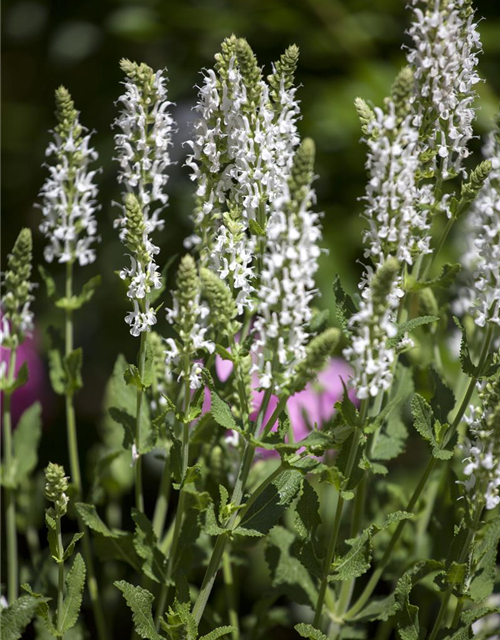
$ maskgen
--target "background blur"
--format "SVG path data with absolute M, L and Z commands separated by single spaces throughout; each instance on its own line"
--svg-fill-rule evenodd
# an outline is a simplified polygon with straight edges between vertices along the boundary
M 121 92 L 118 61 L 123 57 L 146 62 L 154 68 L 168 67 L 170 98 L 177 104 L 173 110 L 179 128 L 173 153 L 177 161 L 170 178 L 171 199 L 166 230 L 157 240 L 161 247 L 161 260 L 182 252 L 182 240 L 190 232 L 188 216 L 193 200 L 193 188 L 183 164 L 185 153 L 181 143 L 190 137 L 191 109 L 195 103 L 201 68 L 210 66 L 223 38 L 233 33 L 246 37 L 267 71 L 288 44 L 295 42 L 302 50 L 297 76 L 303 113 L 301 135 L 314 137 L 317 145 L 318 209 L 324 212 L 324 242 L 330 253 L 323 257 L 319 280 L 322 296 L 319 305 L 332 306 L 331 283 L 334 275 L 339 272 L 347 289 L 354 290 L 360 274 L 360 197 L 364 191 L 364 146 L 358 143 L 360 132 L 352 102 L 359 95 L 379 105 L 389 90 L 393 77 L 405 61 L 401 46 L 410 16 L 403 0 L 184 0 L 176 2 L 165 0 L 3 0 L 2 150 L 3 168 L 2 193 L 2 265 L 22 224 L 35 229 L 35 255 L 39 261 L 44 244 L 37 230 L 41 214 L 33 205 L 46 174 L 42 165 L 49 138 L 48 129 L 53 128 L 53 91 L 61 82 L 71 90 L 84 125 L 97 132 L 93 138 L 104 172 L 99 176 L 101 209 L 99 227 L 103 242 L 96 264 L 79 271 L 80 284 L 96 273 L 102 273 L 104 283 L 92 303 L 77 314 L 75 345 L 83 345 L 85 387 L 77 397 L 83 451 L 95 438 L 95 428 L 104 384 L 111 372 L 118 351 L 133 359 L 136 342 L 131 339 L 123 319 L 127 306 L 116 272 L 124 263 L 123 250 L 111 225 L 116 213 L 110 202 L 118 197 L 111 125 L 116 115 L 115 101 Z M 486 82 L 480 85 L 481 108 L 478 112 L 477 132 L 480 137 L 487 131 L 496 108 L 500 86 L 500 1 L 476 0 L 484 50 L 479 69 Z M 41 343 L 46 325 L 63 321 L 46 305 L 44 289 L 39 289 L 35 309 Z M 64 429 L 57 398 L 47 393 L 45 428 L 53 436 Z M 43 439 L 53 455 L 58 438 Z M 63 275 L 57 264 L 50 271 Z

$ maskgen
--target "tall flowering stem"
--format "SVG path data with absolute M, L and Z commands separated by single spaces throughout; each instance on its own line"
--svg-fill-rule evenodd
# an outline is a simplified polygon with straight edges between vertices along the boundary
M 2 311 L 0 339 L 1 345 L 10 349 L 8 365 L 2 364 L 0 380 L 3 393 L 3 400 L 2 404 L 4 469 L 8 480 L 4 483 L 7 555 L 7 595 L 10 603 L 17 599 L 19 585 L 16 519 L 15 486 L 10 486 L 9 477 L 12 471 L 13 457 L 11 408 L 11 396 L 15 388 L 15 370 L 17 349 L 24 339 L 33 330 L 33 316 L 30 310 L 30 305 L 33 298 L 31 291 L 33 286 L 30 280 L 32 265 L 32 237 L 30 229 L 22 229 L 7 260 L 8 265 L 2 282 L 5 292 L 2 302 Z
M 74 353 L 74 342 L 73 311 L 83 304 L 74 294 L 73 283 L 73 265 L 85 266 L 95 261 L 95 252 L 91 245 L 97 241 L 95 214 L 97 209 L 96 198 L 98 191 L 94 181 L 97 170 L 89 170 L 89 164 L 97 159 L 97 154 L 90 144 L 90 135 L 85 135 L 86 130 L 80 123 L 79 114 L 67 89 L 61 86 L 55 92 L 57 125 L 54 130 L 54 140 L 47 149 L 47 156 L 54 156 L 57 162 L 49 166 L 49 176 L 41 190 L 43 219 L 40 229 L 49 242 L 44 251 L 45 260 L 50 263 L 55 259 L 66 265 L 65 296 L 60 302 L 65 311 L 64 354 L 67 361 Z M 71 474 L 77 497 L 82 498 L 82 485 L 74 404 L 74 386 L 67 383 L 65 391 L 67 434 Z M 107 630 L 95 574 L 89 538 L 86 534 L 83 538 L 83 549 L 88 575 L 88 587 L 100 640 L 107 639 Z M 82 532 L 86 531 L 84 523 L 79 516 L 79 527 Z

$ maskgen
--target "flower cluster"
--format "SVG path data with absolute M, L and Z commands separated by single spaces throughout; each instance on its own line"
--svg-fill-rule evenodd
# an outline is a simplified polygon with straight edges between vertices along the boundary
M 262 78 L 262 74 L 254 54 L 246 41 L 233 36 L 223 41 L 221 54 L 216 55 L 216 67 L 206 73 L 196 109 L 201 116 L 195 125 L 195 137 L 188 143 L 193 151 L 186 162 L 193 172 L 191 178 L 197 182 L 197 204 L 194 216 L 195 233 L 190 242 L 200 245 L 202 259 L 219 273 L 236 292 L 239 311 L 252 305 L 251 296 L 253 289 L 253 261 L 257 241 L 251 232 L 255 221 L 264 230 L 274 201 L 282 197 L 292 166 L 294 150 L 299 141 L 296 125 L 299 112 L 292 80 L 299 54 L 296 47 L 290 47 L 275 66 L 267 84 Z
M 491 171 L 481 191 L 475 201 L 470 217 L 470 232 L 473 238 L 473 246 L 470 255 L 474 268 L 473 303 L 470 309 L 477 325 L 482 327 L 489 322 L 500 326 L 500 134 L 498 129 L 491 134 L 483 154 L 491 161 Z
M 90 135 L 84 135 L 85 129 L 80 125 L 78 113 L 67 89 L 61 86 L 55 91 L 57 125 L 53 133 L 54 139 L 47 148 L 46 155 L 55 157 L 56 163 L 49 166 L 49 175 L 40 192 L 42 199 L 41 209 L 44 217 L 39 229 L 49 241 L 44 251 L 44 257 L 49 263 L 56 259 L 61 263 L 72 263 L 77 260 L 82 267 L 95 261 L 95 252 L 91 245 L 98 239 L 95 213 L 97 209 L 96 198 L 99 188 L 93 183 L 97 171 L 89 169 L 89 164 L 97 159 L 98 155 L 90 145 Z
M 64 468 L 60 465 L 54 463 L 50 463 L 45 470 L 45 477 L 46 481 L 45 490 L 45 496 L 47 500 L 54 503 L 55 510 L 58 516 L 62 516 L 66 513 L 69 500 L 67 493 L 69 485 L 69 479 L 65 474 Z
M 33 314 L 29 307 L 34 298 L 31 292 L 34 286 L 30 281 L 32 266 L 32 235 L 30 229 L 24 228 L 19 234 L 14 245 L 12 252 L 7 259 L 8 268 L 4 275 L 2 284 L 4 291 L 1 308 L 0 344 L 9 348 L 17 348 L 23 341 L 26 335 L 30 334 L 33 329 Z
M 150 331 L 157 320 L 155 311 L 150 305 L 150 295 L 153 289 L 161 289 L 161 278 L 154 257 L 160 250 L 149 239 L 145 217 L 139 201 L 134 194 L 130 193 L 125 197 L 125 212 L 126 210 L 123 242 L 130 251 L 131 267 L 120 270 L 120 277 L 128 283 L 127 297 L 133 302 L 134 309 L 126 315 L 125 321 L 130 327 L 130 334 L 137 337 L 144 331 Z
M 354 369 L 353 383 L 358 398 L 363 399 L 377 396 L 378 392 L 388 390 L 391 386 L 396 353 L 395 346 L 391 346 L 390 340 L 396 338 L 397 330 L 395 322 L 395 314 L 402 292 L 400 286 L 400 265 L 396 258 L 390 257 L 372 274 L 368 274 L 368 282 L 363 286 L 359 311 L 349 319 L 349 328 L 353 331 L 352 344 L 343 350 L 343 354 Z
M 474 87 L 480 80 L 476 69 L 481 43 L 470 0 L 412 0 L 413 20 L 409 33 L 413 41 L 413 45 L 408 54 L 408 62 L 413 66 L 416 83 L 416 90 L 411 100 L 416 114 L 414 124 L 420 129 L 427 144 L 434 155 L 433 168 L 438 169 L 444 179 L 451 177 L 462 170 L 462 162 L 469 154 L 467 146 L 473 135 L 472 125 L 475 115 L 473 105 L 476 95 Z
M 484 500 L 486 509 L 494 509 L 500 502 L 500 375 L 498 371 L 494 377 L 480 384 L 480 391 L 481 407 L 471 407 L 471 414 L 468 419 L 470 439 L 466 439 L 467 455 L 464 474 L 467 478 L 464 485 L 471 498 Z
M 315 153 L 313 141 L 306 138 L 296 153 L 290 179 L 283 197 L 275 202 L 275 209 L 268 220 L 266 244 L 260 276 L 260 284 L 257 294 L 257 317 L 254 327 L 256 338 L 253 348 L 256 355 L 255 371 L 259 372 L 261 387 L 278 392 L 287 387 L 293 378 L 296 367 L 305 357 L 308 338 L 307 326 L 311 318 L 310 304 L 315 292 L 314 276 L 317 270 L 320 251 L 318 243 L 321 237 L 318 214 L 311 212 L 309 208 L 315 197 L 311 187 Z
M 195 389 L 201 387 L 201 369 L 199 363 L 194 360 L 204 354 L 212 354 L 215 349 L 214 343 L 206 339 L 207 328 L 203 326 L 203 320 L 207 317 L 209 310 L 208 306 L 201 302 L 201 284 L 193 258 L 188 254 L 183 257 L 180 264 L 177 277 L 177 289 L 173 296 L 173 307 L 167 310 L 167 319 L 176 331 L 179 339 L 167 338 L 166 362 L 167 367 L 179 375 L 184 381 L 188 382 L 191 389 Z
M 144 63 L 140 64 L 123 59 L 119 65 L 128 78 L 124 82 L 125 92 L 119 99 L 122 109 L 113 126 L 122 131 L 115 135 L 115 144 L 119 166 L 118 181 L 125 186 L 126 190 L 135 194 L 143 210 L 148 233 L 163 227 L 164 221 L 159 217 L 161 210 L 168 202 L 166 187 L 168 180 L 167 169 L 172 163 L 169 153 L 174 122 L 168 110 L 171 103 L 167 98 L 166 82 L 162 69 L 155 72 Z M 115 226 L 125 226 L 125 217 L 115 221 Z M 156 202 L 160 202 L 161 208 L 152 210 L 152 205 Z
M 415 257 L 430 253 L 430 232 L 429 211 L 433 201 L 432 188 L 428 185 L 419 186 L 417 178 L 420 165 L 420 150 L 418 130 L 412 126 L 412 115 L 408 115 L 400 122 L 398 118 L 398 105 L 389 98 L 384 108 L 374 108 L 373 117 L 365 126 L 366 140 L 368 148 L 366 167 L 369 179 L 364 199 L 366 203 L 364 216 L 369 225 L 363 236 L 366 246 L 364 256 L 378 266 L 390 255 L 409 265 L 413 264 Z

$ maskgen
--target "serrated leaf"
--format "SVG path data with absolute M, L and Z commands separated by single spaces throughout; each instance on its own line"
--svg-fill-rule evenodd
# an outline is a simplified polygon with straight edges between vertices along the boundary
M 239 427 L 237 425 L 229 407 L 219 396 L 216 391 L 212 389 L 211 392 L 211 414 L 215 421 L 221 426 L 226 429 L 239 431 Z
M 163 640 L 156 630 L 152 614 L 152 606 L 154 599 L 153 595 L 147 590 L 137 586 L 137 587 L 123 580 L 119 581 L 115 581 L 114 585 L 122 592 L 127 604 L 131 610 L 135 629 L 138 635 L 142 638 L 150 640 Z
M 268 533 L 273 526 L 278 522 L 281 516 L 297 495 L 302 483 L 302 475 L 299 471 L 291 470 L 287 470 L 280 474 L 259 496 L 251 506 L 242 519 L 234 533 L 241 533 L 240 529 L 254 530 L 264 534 Z
M 427 315 L 411 319 L 398 325 L 397 330 L 397 335 L 393 338 L 389 339 L 388 342 L 389 346 L 393 347 L 397 346 L 407 333 L 409 333 L 416 328 L 420 326 L 426 325 L 440 320 L 438 316 Z
M 86 571 L 85 564 L 81 555 L 77 554 L 74 559 L 72 567 L 66 578 L 66 582 L 67 592 L 64 601 L 62 615 L 60 619 L 61 630 L 61 634 L 63 634 L 74 626 L 78 619 L 82 602 L 83 590 L 85 582 Z
M 80 532 L 74 534 L 71 541 L 66 548 L 63 555 L 63 561 L 66 561 L 73 554 L 75 547 L 76 543 L 84 536 L 84 533 Z
M 461 269 L 461 265 L 457 263 L 453 264 L 447 264 L 443 265 L 440 275 L 434 278 L 420 282 L 410 282 L 408 290 L 412 291 L 416 291 L 427 288 L 440 288 L 447 289 L 451 287 Z
M 317 598 L 317 590 L 312 577 L 294 553 L 295 535 L 283 527 L 275 526 L 266 538 L 265 557 L 270 570 L 273 587 L 280 593 L 284 593 L 296 603 L 307 605 L 314 608 Z
M 24 631 L 37 612 L 40 602 L 39 598 L 29 595 L 23 595 L 9 605 L 5 608 L 1 610 L 0 619 L 0 637 L 4 640 L 20 640 L 23 636 Z M 50 600 L 46 597 L 45 601 Z
M 467 338 L 466 329 L 456 315 L 452 317 L 456 325 L 461 332 L 460 355 L 460 360 L 463 373 L 470 377 L 476 378 L 478 373 L 476 366 L 473 363 L 470 355 L 470 351 Z
M 352 333 L 349 328 L 348 325 L 349 320 L 352 315 L 358 311 L 352 299 L 343 289 L 340 281 L 340 277 L 336 275 L 333 282 L 333 291 L 335 299 L 335 312 L 336 318 L 345 336 L 350 337 Z
M 161 584 L 165 583 L 167 579 L 167 560 L 165 556 L 158 546 L 158 541 L 153 529 L 152 525 L 145 514 L 134 508 L 132 511 L 132 517 L 136 526 L 136 532 L 134 536 L 134 547 L 138 556 L 143 559 L 142 569 L 145 575 L 151 579 Z
M 333 580 L 344 581 L 356 578 L 364 574 L 371 567 L 372 549 L 371 541 L 373 530 L 370 526 L 362 532 L 357 538 L 344 541 L 352 547 L 345 556 L 337 558 L 332 565 L 332 574 L 329 579 Z
M 37 613 L 41 618 L 45 627 L 50 634 L 54 637 L 60 636 L 61 634 L 53 624 L 48 605 L 50 598 L 45 598 L 42 594 L 36 593 L 32 590 L 29 584 L 26 583 L 21 585 L 21 588 L 29 594 L 33 598 L 37 599 L 38 604 Z
M 263 237 L 267 236 L 265 231 L 255 219 L 252 218 L 248 220 L 248 224 L 249 228 L 253 235 L 257 235 L 258 236 Z
M 41 404 L 36 402 L 24 411 L 13 434 L 13 439 L 14 461 L 12 479 L 15 487 L 22 481 L 29 476 L 36 467 L 38 459 L 38 448 L 41 436 L 42 429 L 41 416 Z
M 200 637 L 199 640 L 217 640 L 222 637 L 230 634 L 237 631 L 236 627 L 230 626 L 222 626 L 213 630 L 209 633 L 205 635 Z
M 471 578 L 469 584 L 468 595 L 475 603 L 481 603 L 493 594 L 495 583 L 496 557 L 500 540 L 500 517 L 496 517 L 485 525 L 477 536 L 478 540 L 474 546 L 474 553 L 472 567 Z
M 456 400 L 453 391 L 446 385 L 437 371 L 433 368 L 431 368 L 431 376 L 434 387 L 434 393 L 430 403 L 435 417 L 443 424 L 447 422 L 448 416 L 455 406 Z M 437 442 L 441 442 L 440 437 Z
M 74 350 L 66 356 L 63 361 L 63 366 L 65 374 L 65 392 L 68 393 L 73 394 L 83 386 L 83 382 L 81 376 L 81 371 L 83 355 L 82 349 L 80 348 Z
M 411 403 L 411 407 L 413 418 L 413 422 L 414 426 L 423 439 L 430 443 L 434 443 L 433 420 L 433 413 L 430 406 L 423 397 L 416 393 L 413 397 Z
M 129 386 L 133 386 L 139 390 L 143 390 L 143 386 L 139 370 L 136 365 L 130 364 L 124 372 L 123 376 L 125 383 Z
M 401 640 L 419 640 L 420 634 L 420 628 L 418 616 L 419 612 L 418 607 L 410 603 L 409 597 L 413 584 L 410 576 L 407 572 L 399 581 L 395 593 L 395 598 L 399 611 L 397 617 L 397 627 Z
M 310 624 L 300 623 L 294 627 L 301 637 L 306 638 L 310 640 L 328 640 L 328 637 L 319 630 Z

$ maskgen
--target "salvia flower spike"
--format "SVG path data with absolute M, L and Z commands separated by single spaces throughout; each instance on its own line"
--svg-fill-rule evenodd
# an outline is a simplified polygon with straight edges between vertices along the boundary
M 81 267 L 93 263 L 96 257 L 94 245 L 99 239 L 95 214 L 99 207 L 96 201 L 98 190 L 95 179 L 98 170 L 90 170 L 89 166 L 98 159 L 98 154 L 90 145 L 91 136 L 80 123 L 79 114 L 69 93 L 65 87 L 61 86 L 55 91 L 56 113 L 58 123 L 53 132 L 53 139 L 46 151 L 47 157 L 55 160 L 48 166 L 49 174 L 40 192 L 42 200 L 41 208 L 43 216 L 40 228 L 48 242 L 43 254 L 47 262 L 73 263 L 77 261 Z

